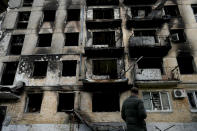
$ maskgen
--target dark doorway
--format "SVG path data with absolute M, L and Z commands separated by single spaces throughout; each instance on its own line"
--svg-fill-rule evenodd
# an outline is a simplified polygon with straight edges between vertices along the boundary
M 194 56 L 192 56 L 188 53 L 181 53 L 177 56 L 177 60 L 181 75 L 182 74 L 192 74 L 196 73 L 194 60 L 193 57 Z
M 118 92 L 103 93 L 99 92 L 101 93 L 97 92 L 99 93 L 94 93 L 92 97 L 92 111 L 95 112 L 118 112 L 120 111 L 119 98 L 120 97 Z
M 58 112 L 70 111 L 74 109 L 74 93 L 59 93 L 59 99 L 58 108 Z

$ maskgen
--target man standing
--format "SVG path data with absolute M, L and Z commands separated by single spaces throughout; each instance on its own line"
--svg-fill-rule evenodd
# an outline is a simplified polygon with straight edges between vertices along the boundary
M 147 131 L 146 126 L 145 120 L 147 116 L 146 111 L 144 107 L 143 101 L 142 100 L 138 98 L 138 88 L 134 87 L 132 88 L 131 89 L 131 96 L 125 100 L 123 104 L 121 113 L 122 119 L 126 122 L 127 126 L 127 131 Z

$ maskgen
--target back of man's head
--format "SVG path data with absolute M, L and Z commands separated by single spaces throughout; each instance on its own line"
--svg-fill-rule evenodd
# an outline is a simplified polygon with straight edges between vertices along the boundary
M 131 93 L 137 95 L 138 95 L 138 91 L 139 92 L 137 87 L 132 87 L 131 89 Z

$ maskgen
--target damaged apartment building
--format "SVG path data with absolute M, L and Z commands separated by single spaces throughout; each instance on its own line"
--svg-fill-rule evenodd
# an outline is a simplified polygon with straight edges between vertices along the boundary
M 139 96 L 143 100 L 148 116 L 146 120 L 148 131 L 196 131 L 197 125 L 197 24 L 197 0 L 9 0 L 8 10 L 0 15 L 0 116 L 0 129 L 3 131 L 25 131 L 29 130 L 36 131 L 45 130 L 58 131 L 62 130 L 73 131 L 126 131 L 126 126 L 120 115 L 122 103 L 126 98 L 130 96 L 130 88 L 135 86 L 139 88 Z

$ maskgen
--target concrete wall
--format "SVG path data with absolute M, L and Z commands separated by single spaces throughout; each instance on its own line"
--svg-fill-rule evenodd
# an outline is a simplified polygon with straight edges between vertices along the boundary
M 89 122 L 96 122 L 100 123 L 105 122 L 114 122 L 123 123 L 119 112 L 92 112 L 92 93 L 94 92 L 86 91 L 83 87 L 83 83 L 81 80 L 91 75 L 92 67 L 91 58 L 87 58 L 84 54 L 84 47 L 91 45 L 92 36 L 88 34 L 90 30 L 86 29 L 85 21 L 86 21 L 87 10 L 84 4 L 84 1 L 78 0 L 59 0 L 59 5 L 56 12 L 56 19 L 52 27 L 50 23 L 42 23 L 42 21 L 44 0 L 34 0 L 33 7 L 31 8 L 18 6 L 22 8 L 12 8 L 7 13 L 3 25 L 3 29 L 6 30 L 5 35 L 2 39 L 0 37 L 0 76 L 2 76 L 3 70 L 3 62 L 15 61 L 19 61 L 19 65 L 17 71 L 14 82 L 20 81 L 24 81 L 26 85 L 25 90 L 20 99 L 16 101 L 0 101 L 0 106 L 7 106 L 7 115 L 6 120 L 8 125 L 3 127 L 3 131 L 14 130 L 46 130 L 46 128 L 53 130 L 70 130 L 72 123 L 69 119 L 69 114 L 61 112 L 57 112 L 58 98 L 58 92 L 75 92 L 75 109 L 80 109 L 82 114 Z M 140 90 L 140 96 L 142 99 L 142 91 L 167 91 L 170 96 L 170 100 L 172 107 L 172 111 L 168 112 L 148 112 L 148 119 L 147 117 L 148 129 L 151 131 L 157 131 L 156 126 L 162 130 L 174 125 L 169 131 L 173 130 L 182 131 L 195 131 L 197 118 L 197 114 L 191 111 L 187 96 L 185 99 L 174 99 L 172 95 L 173 88 L 182 88 L 186 90 L 196 90 L 197 75 L 195 74 L 181 75 L 179 71 L 181 83 L 177 85 L 168 85 L 162 86 L 158 84 L 156 86 L 148 85 L 139 86 Z M 191 52 L 194 58 L 195 65 L 197 65 L 196 42 L 197 25 L 192 11 L 191 4 L 197 4 L 196 0 L 177 0 L 177 2 L 168 1 L 166 5 L 178 4 L 181 16 L 184 22 L 181 25 L 179 19 L 173 19 L 169 25 L 165 24 L 159 32 L 161 34 L 169 34 L 169 28 L 178 29 L 184 29 L 189 44 L 184 46 L 181 44 L 171 43 L 172 47 L 163 59 L 164 66 L 166 73 L 178 65 L 176 57 L 180 50 L 187 50 Z M 118 58 L 125 70 L 129 69 L 136 60 L 129 57 L 129 39 L 133 34 L 133 29 L 126 29 L 127 13 L 127 9 L 130 8 L 120 3 L 120 19 L 122 20 L 121 29 L 116 30 L 116 32 L 123 33 L 122 39 L 116 43 L 118 47 L 124 47 L 124 54 L 122 58 Z M 44 96 L 42 102 L 40 113 L 24 113 L 26 94 L 29 92 L 43 92 Z M 12 34 L 25 34 L 25 38 L 21 56 L 8 55 L 7 52 Z M 42 79 L 35 79 L 31 77 L 33 61 L 49 61 L 49 65 L 47 71 L 47 76 Z M 60 62 L 64 60 L 77 60 L 76 77 L 62 77 L 61 74 L 62 67 Z M 28 26 L 26 30 L 19 30 L 15 28 L 17 21 L 18 12 L 22 11 L 31 11 L 31 13 Z M 75 46 L 65 47 L 64 44 L 65 39 L 64 32 L 79 32 L 79 46 Z M 53 33 L 52 42 L 51 47 L 36 47 L 38 35 L 42 33 Z M 67 13 L 66 9 L 81 9 L 80 21 L 75 21 L 67 22 Z M 129 90 L 123 91 L 121 89 L 120 94 L 120 108 L 124 100 L 130 95 Z M 128 80 L 129 85 L 133 84 L 133 70 L 128 70 L 125 75 Z M 84 127 L 75 125 L 71 128 L 79 128 L 79 130 L 88 130 Z M 115 37 L 117 39 L 120 34 Z
M 80 125 L 76 124 L 72 125 L 66 124 L 36 124 L 32 125 L 15 125 L 5 126 L 3 127 L 3 131 L 29 131 L 27 130 L 36 131 L 46 131 L 44 130 L 53 131 L 59 131 L 63 130 L 68 131 L 72 130 L 79 131 L 90 131 L 90 128 L 85 125 L 79 124 Z M 148 123 L 147 126 L 147 130 L 150 131 L 159 131 L 163 130 L 170 131 L 196 131 L 196 123 Z M 108 127 L 111 125 L 110 129 L 108 128 L 109 131 L 126 131 L 126 127 L 124 123 L 106 123 Z M 96 129 L 106 129 L 105 124 L 99 125 L 100 124 L 96 124 L 98 125 Z M 118 128 L 117 126 L 118 124 Z

